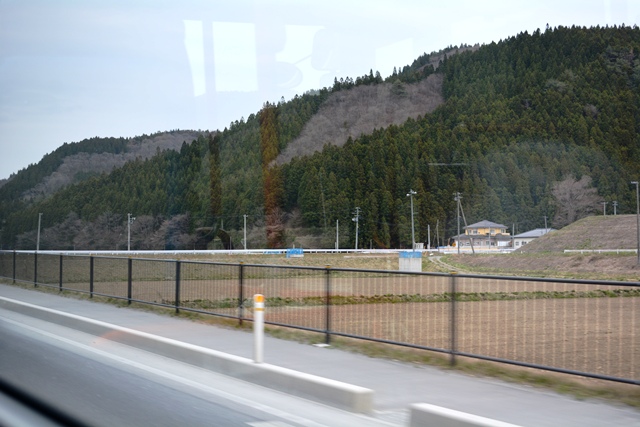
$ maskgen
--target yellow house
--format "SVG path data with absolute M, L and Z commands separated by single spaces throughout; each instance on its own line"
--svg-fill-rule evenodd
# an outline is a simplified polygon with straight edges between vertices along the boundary
M 486 220 L 484 220 L 477 223 L 464 227 L 464 234 L 455 237 L 456 244 L 459 244 L 463 246 L 469 246 L 472 244 L 477 247 L 491 248 L 492 247 L 508 247 L 511 243 L 511 237 L 507 226 Z

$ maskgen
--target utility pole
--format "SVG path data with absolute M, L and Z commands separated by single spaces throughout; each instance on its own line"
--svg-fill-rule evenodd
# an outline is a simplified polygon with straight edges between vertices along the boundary
M 458 250 L 458 254 L 460 254 L 460 201 L 459 199 L 461 196 L 459 192 L 454 193 L 454 194 L 458 203 L 458 239 L 457 244 Z M 465 167 L 469 165 L 466 163 L 446 163 L 432 162 L 427 165 L 432 166 L 441 167 L 439 166 L 448 167 Z M 446 230 L 443 236 L 443 240 L 445 240 L 446 234 Z M 435 229 L 438 230 L 438 228 Z M 446 229 L 446 224 L 445 227 Z M 473 250 L 473 245 L 472 248 Z
M 601 202 L 601 203 L 603 206 L 603 215 L 606 216 L 606 205 L 609 203 L 605 201 Z
M 339 250 L 339 220 L 336 220 L 336 246 L 335 244 L 336 251 Z
M 243 245 L 245 252 L 247 249 L 247 244 L 246 227 L 247 215 L 245 214 L 243 215 L 244 223 L 244 234 Z
M 38 222 L 37 242 L 36 245 L 36 251 L 39 251 L 40 241 L 40 237 L 41 223 L 42 213 L 39 213 Z
M 410 189 L 409 194 L 408 192 L 407 197 L 410 197 L 411 209 L 411 217 L 412 237 L 412 251 L 415 251 L 415 241 L 414 224 L 413 203 L 413 196 L 417 194 L 414 190 Z
M 634 181 L 630 183 L 636 185 L 637 216 L 637 265 L 639 265 L 640 267 L 640 198 L 639 183 L 638 181 Z
M 457 192 L 453 194 L 455 195 L 454 199 L 457 203 L 457 251 L 459 255 L 460 253 L 460 243 L 461 238 L 460 237 L 460 203 L 461 197 L 462 199 L 461 193 Z
M 355 211 L 356 209 L 355 216 L 352 220 L 356 223 L 356 233 L 355 246 L 355 250 L 359 249 L 358 248 L 358 242 L 359 222 L 359 218 L 360 208 L 356 206 Z
M 613 201 L 612 203 L 614 210 L 614 216 L 618 215 L 617 214 L 617 207 L 618 203 L 617 201 Z
M 547 216 L 544 216 L 545 226 L 545 233 L 546 233 L 548 229 L 547 224 Z
M 128 241 L 127 250 L 130 251 L 131 231 L 131 225 L 133 221 L 135 221 L 136 218 L 131 216 L 131 213 L 128 213 L 128 221 L 127 219 L 128 225 Z

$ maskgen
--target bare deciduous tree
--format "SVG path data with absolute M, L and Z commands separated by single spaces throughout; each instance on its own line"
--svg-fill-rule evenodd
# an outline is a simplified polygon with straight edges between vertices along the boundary
M 332 94 L 319 110 L 304 127 L 300 136 L 291 142 L 277 158 L 277 164 L 286 163 L 295 157 L 312 154 L 313 152 L 322 150 L 326 144 L 341 146 L 351 137 L 355 139 L 361 135 L 370 133 L 377 128 L 385 128 L 393 124 L 400 125 L 410 118 L 416 118 L 431 112 L 444 102 L 442 91 L 443 76 L 439 74 L 432 74 L 428 78 L 414 84 L 392 83 L 358 86 L 348 90 L 342 90 Z
M 554 219 L 554 226 L 558 227 L 562 227 L 574 222 L 593 213 L 599 200 L 597 189 L 591 187 L 591 177 L 584 175 L 578 181 L 574 177 L 570 176 L 561 181 L 555 183 L 552 188 L 552 194 L 556 202 L 556 213 Z
M 25 192 L 22 196 L 25 201 L 38 200 L 49 196 L 59 190 L 86 177 L 110 172 L 114 169 L 121 167 L 127 162 L 138 158 L 143 159 L 151 158 L 159 152 L 165 150 L 179 150 L 183 142 L 190 143 L 198 137 L 199 132 L 191 131 L 174 131 L 161 133 L 139 140 L 131 140 L 128 144 L 126 152 L 118 153 L 89 153 L 83 152 L 65 157 L 61 165 L 50 175 L 46 177 L 34 187 Z

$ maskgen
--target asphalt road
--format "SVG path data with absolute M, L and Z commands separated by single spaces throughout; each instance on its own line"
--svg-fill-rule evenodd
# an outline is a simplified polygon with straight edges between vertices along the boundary
M 282 427 L 289 426 L 390 425 L 361 415 L 345 412 L 230 378 L 103 339 L 0 310 L 0 374 L 4 380 L 91 426 L 229 426 Z
M 375 390 L 374 411 L 371 417 L 360 416 L 220 375 L 118 344 L 104 337 L 89 335 L 54 324 L 48 324 L 15 311 L 0 309 L 0 323 L 10 320 L 41 331 L 39 335 L 54 334 L 53 343 L 71 341 L 72 352 L 88 352 L 89 359 L 106 352 L 106 364 L 121 361 L 121 369 L 147 379 L 147 374 L 153 374 L 153 382 L 173 389 L 184 390 L 201 398 L 218 398 L 254 409 L 257 416 L 267 421 L 251 422 L 252 427 L 325 426 L 407 426 L 409 405 L 422 402 L 527 427 L 596 427 L 611 426 L 640 427 L 640 417 L 637 409 L 598 399 L 580 399 L 546 389 L 464 374 L 456 371 L 369 357 L 329 347 L 320 347 L 265 336 L 265 361 L 270 364 Z M 253 334 L 233 328 L 217 327 L 170 316 L 59 296 L 0 284 L 0 297 L 10 298 L 43 307 L 124 327 L 243 358 L 252 358 Z M 0 363 L 7 342 L 0 337 Z M 0 365 L 0 378 L 7 370 Z M 0 396 L 0 416 L 4 406 Z M 217 425 L 213 420 L 209 425 Z

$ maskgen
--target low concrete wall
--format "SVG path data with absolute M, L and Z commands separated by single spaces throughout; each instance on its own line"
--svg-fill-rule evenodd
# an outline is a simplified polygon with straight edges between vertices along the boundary
M 53 323 L 135 347 L 226 375 L 295 395 L 317 401 L 354 412 L 369 413 L 373 412 L 373 391 L 369 389 L 284 368 L 264 363 L 255 363 L 251 360 L 186 343 L 63 312 L 18 301 L 0 297 L 0 307 Z
M 419 403 L 410 406 L 410 419 L 409 426 L 412 427 L 519 427 L 515 425 L 486 418 L 429 404 Z

